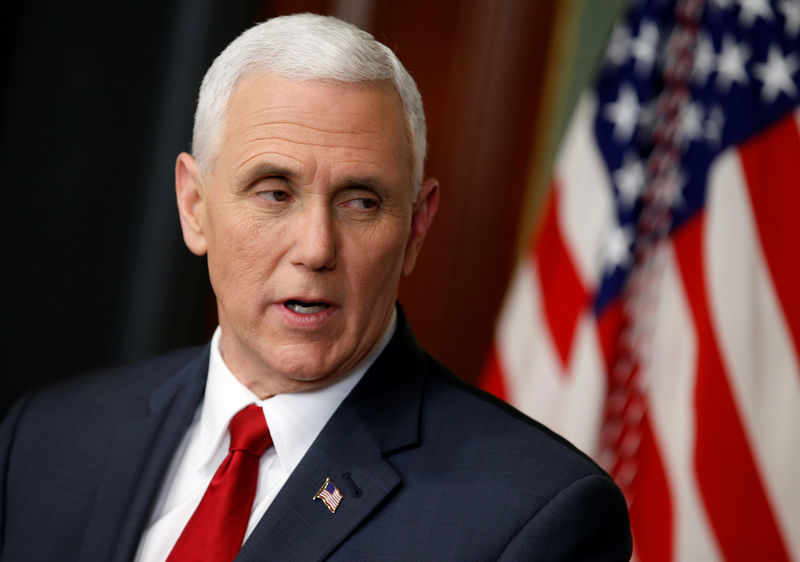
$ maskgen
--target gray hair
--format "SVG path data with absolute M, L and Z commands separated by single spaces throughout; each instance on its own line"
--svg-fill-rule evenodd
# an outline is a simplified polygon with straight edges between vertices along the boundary
M 201 85 L 193 130 L 192 151 L 200 169 L 205 173 L 211 170 L 221 141 L 232 95 L 237 84 L 246 76 L 258 73 L 270 73 L 292 80 L 302 81 L 319 79 L 350 83 L 364 83 L 388 81 L 398 93 L 406 120 L 413 154 L 413 177 L 416 195 L 421 187 L 426 149 L 426 125 L 421 96 L 413 79 L 393 52 L 367 32 L 334 17 L 306 13 L 273 18 L 248 29 L 225 48 L 207 71 Z

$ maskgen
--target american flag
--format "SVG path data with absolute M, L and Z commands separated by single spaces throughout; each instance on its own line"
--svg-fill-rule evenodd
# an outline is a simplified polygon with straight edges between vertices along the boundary
M 343 497 L 339 490 L 328 477 L 325 482 L 313 499 L 321 499 L 327 507 L 331 513 L 335 513 L 336 510 Z
M 646 0 L 632 3 L 612 35 L 594 90 L 583 95 L 574 113 L 557 161 L 541 224 L 514 275 L 497 325 L 493 351 L 483 378 L 484 386 L 555 429 L 600 461 L 616 479 L 628 498 L 634 538 L 634 557 L 641 560 L 800 560 L 800 161 L 800 0 Z

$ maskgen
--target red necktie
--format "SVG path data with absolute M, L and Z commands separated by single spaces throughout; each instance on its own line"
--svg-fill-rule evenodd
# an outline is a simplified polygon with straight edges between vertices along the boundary
M 203 560 L 218 562 L 232 561 L 241 548 L 249 520 L 256 490 L 260 457 L 272 443 L 262 409 L 254 403 L 235 414 L 229 425 L 231 440 L 229 452 L 214 475 L 202 499 L 169 555 L 166 562 L 185 562 Z

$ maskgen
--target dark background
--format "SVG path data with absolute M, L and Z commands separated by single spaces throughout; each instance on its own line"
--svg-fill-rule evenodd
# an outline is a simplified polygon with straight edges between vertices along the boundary
M 1 25 L 5 57 L 0 112 L 0 164 L 3 291 L 0 415 L 27 389 L 101 366 L 142 358 L 170 348 L 205 342 L 217 322 L 204 260 L 193 256 L 182 246 L 171 178 L 175 155 L 189 148 L 195 99 L 201 78 L 214 56 L 243 29 L 270 16 L 301 11 L 329 12 L 359 24 L 394 49 L 418 82 L 428 115 L 430 145 L 427 172 L 442 181 L 442 203 L 416 270 L 401 286 L 401 300 L 422 345 L 468 381 L 478 376 L 491 339 L 493 325 L 515 257 L 518 232 L 555 13 L 554 1 L 294 0 L 154 0 L 135 2 L 15 2 L 5 7 Z

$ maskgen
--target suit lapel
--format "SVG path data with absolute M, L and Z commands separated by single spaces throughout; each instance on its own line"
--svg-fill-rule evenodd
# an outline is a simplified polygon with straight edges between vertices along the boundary
M 98 560 L 131 560 L 135 554 L 140 537 L 165 472 L 202 398 L 208 365 L 208 347 L 183 368 L 165 381 L 151 396 L 142 416 L 131 420 L 117 429 L 108 451 L 107 463 L 98 489 L 97 498 L 87 529 L 81 559 Z
M 400 482 L 400 477 L 382 457 L 379 451 L 352 412 L 338 412 L 335 426 L 349 431 L 346 441 L 328 442 L 335 432 L 323 431 L 327 435 L 324 443 L 315 443 L 292 474 L 244 546 L 236 561 L 284 560 L 320 560 L 344 539 Z M 327 478 L 331 478 L 344 497 L 335 513 L 330 513 L 321 500 L 311 500 Z M 353 486 L 351 481 L 360 489 L 360 497 Z
M 398 306 L 398 322 L 396 332 L 388 346 L 337 410 L 281 490 L 244 546 L 236 560 L 242 562 L 276 559 L 320 560 L 326 557 L 360 525 L 402 482 L 402 477 L 384 457 L 392 451 L 416 445 L 418 438 L 418 423 L 421 395 L 424 383 L 424 358 Z M 344 497 L 334 514 L 320 500 L 311 500 L 327 478 L 331 478 Z

